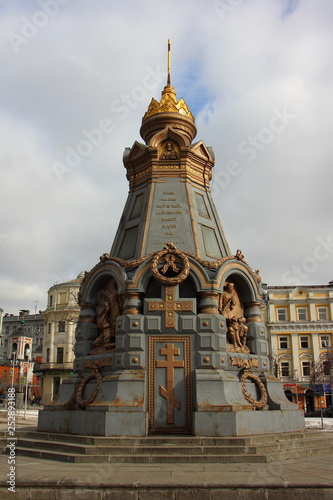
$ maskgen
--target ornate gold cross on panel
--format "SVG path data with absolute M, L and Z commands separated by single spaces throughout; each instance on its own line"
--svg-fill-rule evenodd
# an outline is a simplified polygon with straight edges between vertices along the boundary
M 175 300 L 175 286 L 166 286 L 165 289 L 165 302 L 155 301 L 147 301 L 148 310 L 149 312 L 156 311 L 165 311 L 165 328 L 175 328 L 176 324 L 176 318 L 175 313 L 184 311 L 193 312 L 193 300 Z
M 180 409 L 180 400 L 174 396 L 174 390 L 175 385 L 174 374 L 174 368 L 185 368 L 184 360 L 175 360 L 174 357 L 180 355 L 180 349 L 174 347 L 174 344 L 166 344 L 166 347 L 160 349 L 160 356 L 167 356 L 165 361 L 160 360 L 156 361 L 156 368 L 166 368 L 166 388 L 161 385 L 159 387 L 161 396 L 167 400 L 167 424 L 174 424 L 174 408 Z

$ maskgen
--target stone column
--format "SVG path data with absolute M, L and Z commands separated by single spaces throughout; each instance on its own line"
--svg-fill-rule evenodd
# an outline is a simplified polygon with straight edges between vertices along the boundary
M 199 292 L 200 301 L 199 304 L 199 314 L 219 314 L 218 307 L 218 301 L 219 293 L 217 292 L 209 291 Z
M 123 315 L 132 314 L 142 314 L 142 305 L 141 296 L 142 294 L 138 292 L 127 292 L 123 294 L 124 300 L 123 311 Z
M 81 304 L 81 310 L 75 334 L 76 343 L 75 346 L 75 354 L 76 358 L 83 356 L 89 353 L 91 346 L 92 341 L 97 338 L 98 332 L 97 323 L 96 325 L 95 318 L 96 314 L 95 309 L 95 304 L 86 302 Z
M 247 321 L 248 331 L 248 340 L 247 344 L 252 352 L 259 355 L 268 356 L 268 347 L 266 331 L 265 326 L 262 321 L 262 317 L 260 309 L 262 304 L 258 301 L 253 301 L 245 304 L 245 310 L 244 314 Z M 268 369 L 268 365 L 266 361 L 267 370 Z

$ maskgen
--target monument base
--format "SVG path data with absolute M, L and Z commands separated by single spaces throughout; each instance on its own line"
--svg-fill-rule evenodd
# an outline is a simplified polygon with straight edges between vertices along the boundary
M 277 410 L 257 411 L 222 412 L 195 412 L 194 417 L 195 436 L 213 436 L 217 437 L 224 436 L 243 436 L 257 434 L 265 434 L 303 431 L 305 427 L 304 420 L 304 413 L 300 410 Z
M 192 435 L 199 436 L 210 436 L 214 437 L 237 436 L 304 431 L 304 413 L 300 410 L 278 410 L 254 411 L 215 411 L 194 412 L 193 430 Z M 47 432 L 99 436 L 148 436 L 147 416 L 147 412 L 137 411 L 106 411 L 94 409 L 84 411 L 70 410 L 44 410 L 39 412 L 38 431 Z
M 128 436 L 133 437 L 146 435 L 146 415 L 144 412 L 136 411 L 129 412 L 115 411 L 89 410 L 85 411 L 65 410 L 44 410 L 39 412 L 38 425 L 38 431 L 45 432 L 98 436 Z

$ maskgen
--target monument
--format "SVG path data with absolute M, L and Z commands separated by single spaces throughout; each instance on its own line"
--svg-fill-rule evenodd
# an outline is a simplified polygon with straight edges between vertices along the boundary
M 79 293 L 81 311 L 76 331 L 74 373 L 61 384 L 58 397 L 39 414 L 38 431 L 107 436 L 146 436 L 152 434 L 188 434 L 198 436 L 234 436 L 304 430 L 303 413 L 284 396 L 282 383 L 269 372 L 268 346 L 266 330 L 261 314 L 263 291 L 259 274 L 245 260 L 241 250 L 231 253 L 221 225 L 210 190 L 214 157 L 214 152 L 201 141 L 193 143 L 197 131 L 194 118 L 184 100 L 178 100 L 170 79 L 170 45 L 168 51 L 168 77 L 159 102 L 153 98 L 143 118 L 140 133 L 145 143 L 135 142 L 132 148 L 126 148 L 123 159 L 130 190 L 110 253 L 103 254 L 94 268 L 86 274 Z

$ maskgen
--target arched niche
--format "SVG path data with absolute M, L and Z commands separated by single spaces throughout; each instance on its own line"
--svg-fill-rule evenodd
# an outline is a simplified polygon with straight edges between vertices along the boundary
M 179 297 L 182 298 L 196 298 L 197 294 L 197 288 L 195 283 L 191 275 L 189 275 L 179 286 Z
M 161 284 L 152 276 L 151 276 L 147 283 L 145 290 L 145 297 L 148 298 L 160 298 L 162 297 Z
M 155 134 L 150 143 L 150 147 L 154 147 L 159 148 L 160 144 L 164 142 L 170 141 L 176 144 L 180 148 L 184 146 L 189 146 L 189 142 L 185 139 L 188 139 L 183 134 L 179 133 L 172 128 L 168 126 L 163 129 Z
M 229 282 L 233 283 L 242 303 L 250 303 L 254 301 L 258 300 L 258 295 L 257 290 L 254 285 L 248 274 L 240 269 L 231 269 L 224 274 L 221 283 L 221 291 L 223 291 L 225 284 Z
M 100 293 L 107 285 L 112 279 L 115 281 L 118 291 L 121 292 L 123 281 L 122 276 L 117 268 L 111 268 L 105 269 L 105 268 L 98 272 L 92 276 L 87 278 L 87 282 L 82 285 L 81 292 L 81 298 L 80 302 L 88 302 L 92 304 L 96 304 Z

